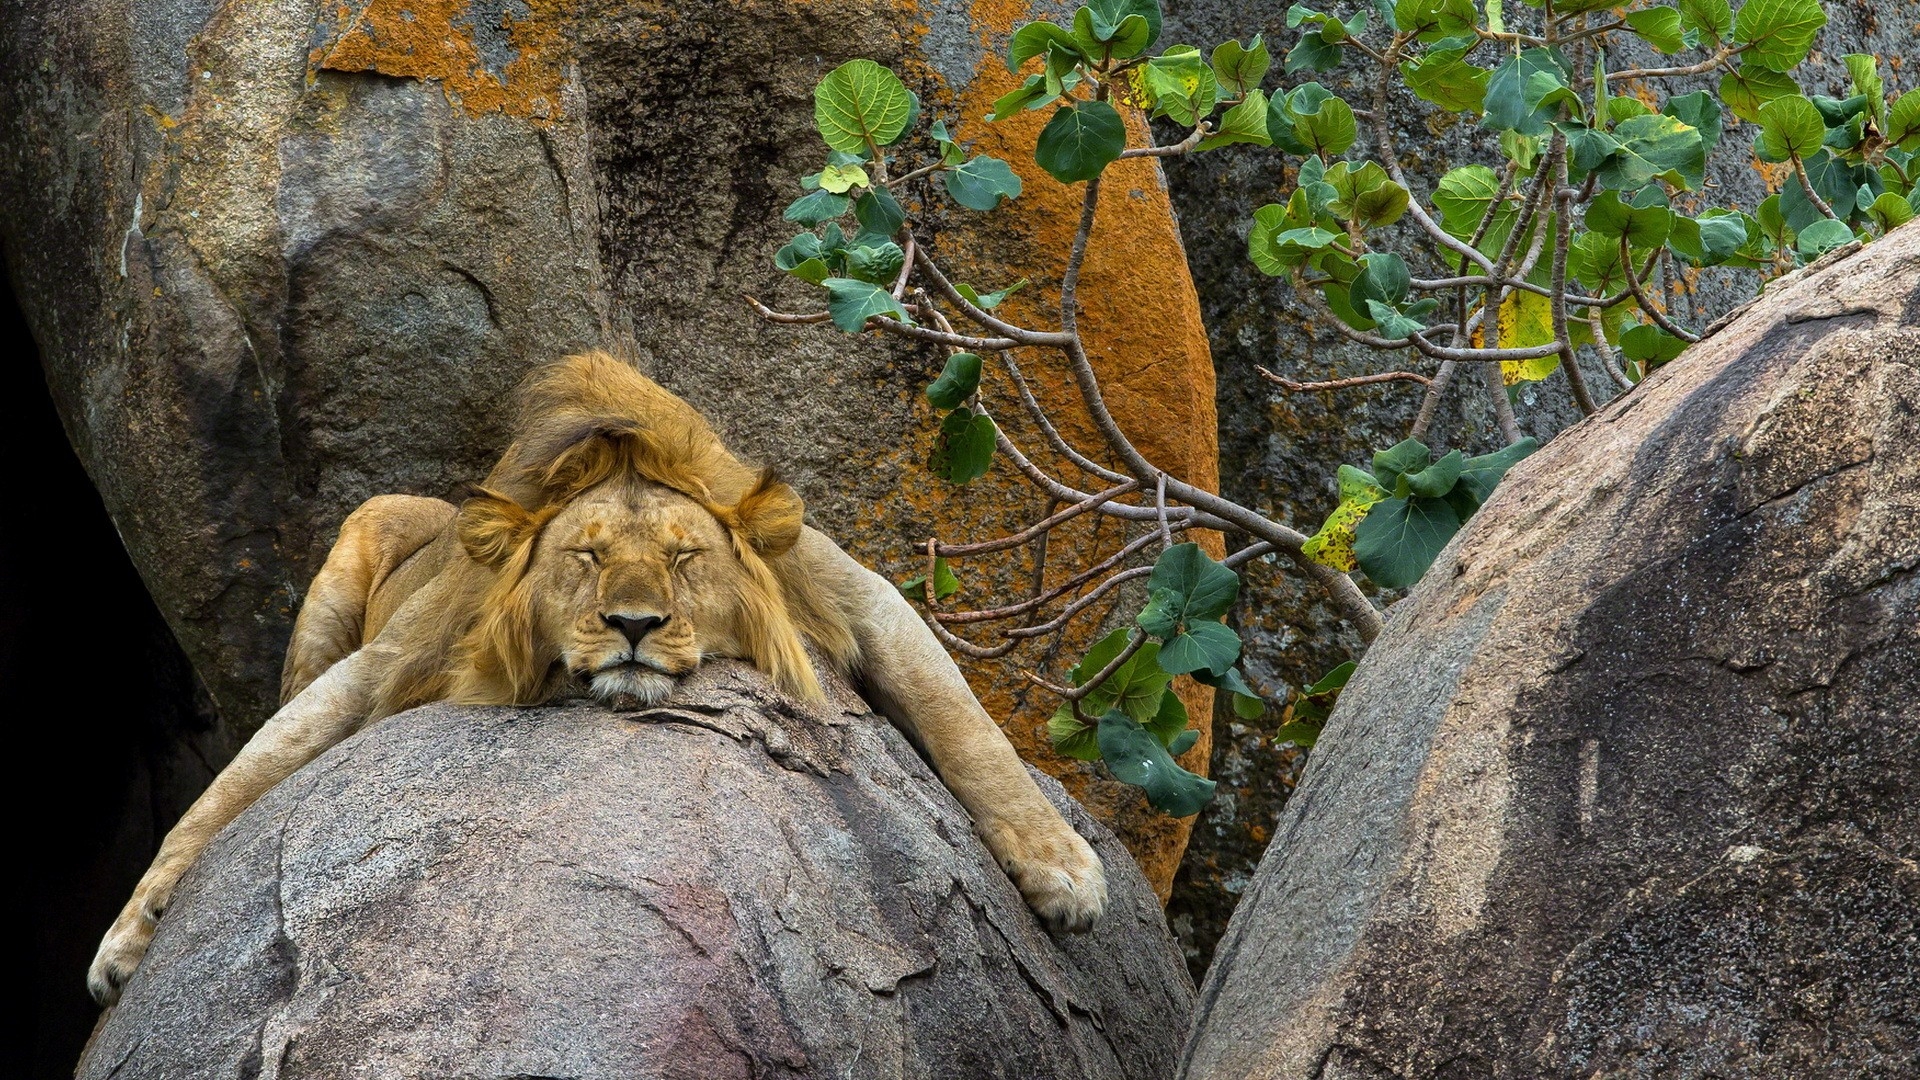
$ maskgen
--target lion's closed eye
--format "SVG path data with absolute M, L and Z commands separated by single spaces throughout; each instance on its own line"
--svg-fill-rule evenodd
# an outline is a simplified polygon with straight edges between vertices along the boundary
M 575 548 L 569 549 L 569 553 L 589 567 L 597 568 L 599 564 L 599 553 L 593 548 Z
M 672 565 L 675 570 L 681 570 L 696 557 L 704 553 L 704 548 L 682 548 L 673 555 Z

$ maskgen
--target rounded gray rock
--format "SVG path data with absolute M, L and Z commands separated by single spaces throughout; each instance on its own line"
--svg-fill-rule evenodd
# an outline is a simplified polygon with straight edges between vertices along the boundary
M 186 877 L 123 1001 L 105 1018 L 76 1074 L 82 1078 L 435 1076 L 468 1078 L 979 1077 L 1151 1078 L 1170 1074 L 1193 994 L 1153 893 L 1121 845 L 1046 777 L 1040 784 L 1106 860 L 1113 906 L 1093 934 L 1050 939 L 973 833 L 969 817 L 899 734 L 841 690 L 834 708 L 808 709 L 779 696 L 742 664 L 706 666 L 662 706 L 622 715 L 583 705 L 525 710 L 429 706 L 376 723 L 280 785 L 224 830 Z
M 1920 1074 L 1920 568 L 1920 227 L 1909 226 L 1855 254 L 1828 259 L 1782 282 L 1680 358 L 1519 465 L 1394 613 L 1341 698 L 1203 985 L 1182 1074 L 1200 1080 L 1250 1077 L 1328 1080 L 1912 1077 Z

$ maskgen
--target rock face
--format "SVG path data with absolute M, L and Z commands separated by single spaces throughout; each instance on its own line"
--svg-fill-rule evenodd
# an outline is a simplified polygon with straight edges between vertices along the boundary
M 819 295 L 775 270 L 772 254 L 798 230 L 780 215 L 827 153 L 813 127 L 813 85 L 838 62 L 864 56 L 896 67 L 960 136 L 1025 171 L 1023 197 L 991 217 L 960 209 L 928 186 L 903 195 L 925 237 L 961 278 L 991 288 L 1033 278 L 1015 306 L 1021 319 L 1043 312 L 1077 218 L 1081 187 L 1056 184 L 1030 164 L 1041 113 L 990 128 L 980 118 L 1012 81 L 999 56 L 1025 5 L 948 0 L 912 7 L 871 0 L 655 3 L 650 0 L 22 0 L 0 12 L 0 242 L 66 429 L 152 594 L 219 709 L 228 754 L 271 712 L 291 619 L 341 520 L 362 500 L 385 491 L 455 497 L 502 449 L 508 392 L 532 364 L 590 347 L 632 354 L 647 372 L 698 406 L 743 455 L 781 467 L 823 527 L 871 565 L 904 579 L 929 538 L 976 540 L 1045 515 L 1045 502 L 1003 468 L 959 495 L 922 469 L 936 432 L 921 392 L 944 361 L 938 350 L 762 322 L 741 300 L 749 292 L 796 311 L 820 307 Z M 1120 419 L 1149 454 L 1205 485 L 1216 478 L 1212 367 L 1164 182 L 1150 158 L 1118 164 L 1082 287 L 1090 345 Z M 1052 702 L 1031 700 L 1018 668 L 1036 664 L 1040 645 L 968 674 L 1013 741 L 1117 825 L 1164 891 L 1188 827 L 1151 812 L 1135 791 L 1049 752 L 1044 727 Z M 1125 539 L 1092 523 L 1056 541 L 1050 564 L 1061 577 Z M 1010 598 L 1030 568 L 1011 558 L 968 567 L 968 602 Z M 1034 364 L 1046 400 L 1067 401 L 1070 381 Z M 1207 692 L 1188 692 L 1194 714 L 1206 715 Z M 1187 761 L 1204 769 L 1206 730 Z M 1089 624 L 1058 647 L 1092 641 Z
M 1341 700 L 1205 981 L 1182 1075 L 1192 1078 L 1834 1077 L 1915 1075 L 1920 1024 L 1920 595 L 1920 228 L 1908 227 L 1859 253 L 1778 284 L 1716 334 L 1518 467 L 1393 616 Z
M 496 1077 L 986 1077 L 1159 1078 L 1171 1073 L 1193 994 L 1152 892 L 1117 840 L 1043 777 L 1042 785 L 1107 860 L 1114 907 L 1093 934 L 1051 941 L 971 831 L 970 820 L 899 734 L 840 689 L 836 708 L 814 712 L 779 696 L 742 664 L 711 664 L 660 707 L 625 715 L 583 706 L 528 710 L 427 707 L 376 724 L 283 783 L 222 833 L 186 878 L 123 1002 L 109 1015 L 77 1071 L 80 1078 L 429 1076 Z

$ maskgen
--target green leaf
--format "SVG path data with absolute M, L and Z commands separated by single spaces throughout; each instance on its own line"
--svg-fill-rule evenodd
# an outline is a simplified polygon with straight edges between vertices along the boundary
M 984 294 L 977 292 L 973 286 L 965 283 L 956 284 L 955 289 L 970 303 L 983 310 L 991 310 L 1028 283 L 1027 279 L 1023 278 L 1011 285 L 998 291 Z
M 1671 7 L 1657 6 L 1629 12 L 1623 17 L 1629 28 L 1659 52 L 1667 54 L 1677 53 L 1686 47 L 1681 12 Z
M 1056 99 L 1059 95 L 1048 90 L 1043 75 L 1032 75 L 1021 86 L 997 99 L 989 116 L 990 120 L 999 121 L 1025 110 L 1042 107 Z
M 1867 208 L 1867 213 L 1882 234 L 1913 219 L 1915 212 L 1909 200 L 1900 195 L 1890 191 L 1881 193 Z
M 1624 235 L 1633 248 L 1652 249 L 1665 244 L 1672 228 L 1673 212 L 1664 205 L 1637 206 L 1620 198 L 1616 191 L 1603 191 L 1588 205 L 1585 221 L 1592 233 L 1617 239 Z M 1649 192 L 1659 193 L 1657 188 L 1649 188 Z
M 1218 84 L 1230 95 L 1245 96 L 1257 89 L 1271 65 L 1271 54 L 1261 35 L 1256 34 L 1247 47 L 1242 47 L 1236 39 L 1227 41 L 1214 48 L 1210 59 Z
M 1323 725 L 1328 718 L 1341 692 L 1348 683 L 1357 665 L 1351 660 L 1332 669 L 1311 685 L 1300 689 L 1291 696 L 1289 712 L 1294 720 L 1318 726 Z M 1284 735 L 1280 741 L 1299 741 Z
M 1748 232 L 1745 221 L 1739 213 L 1710 209 L 1696 218 L 1675 217 L 1673 231 L 1668 244 L 1695 265 L 1718 265 L 1727 261 L 1747 242 Z M 1683 242 L 1682 233 L 1693 233 L 1691 243 Z
M 945 557 L 936 557 L 934 572 L 934 599 L 943 600 L 956 593 L 961 585 Z M 910 601 L 926 602 L 926 573 L 921 573 L 901 582 L 898 587 Z
M 857 153 L 893 143 L 905 132 L 914 111 L 913 98 L 896 74 L 869 59 L 853 59 L 834 69 L 815 88 L 815 123 L 826 144 L 834 150 Z
M 1511 56 L 1494 70 L 1487 85 L 1483 126 L 1530 135 L 1544 134 L 1557 113 L 1559 103 L 1572 97 L 1569 68 L 1556 49 L 1530 48 Z
M 1268 131 L 1269 102 L 1262 91 L 1254 90 L 1249 92 L 1245 100 L 1226 111 L 1218 122 L 1218 132 L 1202 140 L 1197 147 L 1201 152 L 1222 146 L 1239 143 L 1250 143 L 1263 146 L 1272 145 Z
M 1833 213 L 1844 220 L 1853 215 L 1861 184 L 1874 175 L 1864 167 L 1856 171 L 1852 166 L 1839 160 L 1829 151 L 1824 148 L 1803 162 L 1804 169 L 1815 190 L 1828 204 Z M 1797 231 L 1827 216 L 1807 198 L 1807 194 L 1796 176 L 1785 181 L 1779 197 L 1779 207 L 1789 225 Z
M 1785 161 L 1792 157 L 1808 158 L 1820 149 L 1826 130 L 1822 117 L 1811 101 L 1799 94 L 1777 98 L 1761 107 L 1758 114 L 1761 133 L 1755 148 L 1766 161 Z
M 940 436 L 932 462 L 932 470 L 954 484 L 963 485 L 985 474 L 990 466 L 995 448 L 997 430 L 990 416 L 974 413 L 964 405 L 949 412 L 942 422 Z
M 1179 752 L 1171 749 L 1178 738 L 1188 729 L 1189 715 L 1184 703 L 1175 692 L 1167 692 L 1162 695 L 1157 712 L 1152 718 L 1143 722 L 1143 726 L 1174 754 Z
M 1284 57 L 1283 71 L 1289 75 L 1304 71 L 1325 72 L 1335 70 L 1344 58 L 1339 42 L 1328 40 L 1324 33 L 1310 31 L 1303 34 L 1300 40 Z
M 826 278 L 822 283 L 829 293 L 828 310 L 836 326 L 849 333 L 861 332 L 869 318 L 877 316 L 890 317 L 911 324 L 909 314 L 892 296 L 888 290 L 874 283 L 850 278 Z
M 1394 8 L 1394 19 L 1400 31 L 1413 34 L 1420 43 L 1429 43 L 1443 39 L 1473 33 L 1479 22 L 1479 14 L 1472 0 L 1398 0 Z
M 1729 0 L 1679 0 L 1678 8 L 1683 28 L 1696 34 L 1704 44 L 1711 47 L 1720 45 L 1731 35 L 1734 22 Z
M 1074 15 L 1072 35 L 1081 53 L 1094 61 L 1131 58 L 1144 51 L 1149 43 L 1149 27 L 1145 19 L 1138 15 L 1125 15 L 1116 23 L 1109 23 L 1097 16 L 1092 7 L 1081 7 Z
M 1143 19 L 1147 28 L 1144 42 L 1140 44 L 1138 51 L 1143 52 L 1157 41 L 1162 31 L 1163 15 L 1159 0 L 1090 0 L 1088 7 L 1095 28 L 1112 27 L 1116 29 L 1109 39 L 1125 36 L 1124 24 L 1129 17 L 1137 15 Z M 1125 59 L 1138 53 L 1123 55 L 1116 52 L 1114 59 Z
M 1077 58 L 1082 56 L 1080 47 L 1071 33 L 1055 23 L 1042 20 L 1020 26 L 1009 40 L 1006 65 L 1009 72 L 1017 74 L 1029 58 L 1046 56 L 1052 49 L 1060 49 Z
M 1173 676 L 1161 669 L 1159 662 L 1160 645 L 1148 641 L 1083 699 L 1082 710 L 1093 715 L 1116 707 L 1143 724 L 1151 720 L 1159 713 L 1164 692 Z M 1119 656 L 1131 638 L 1131 630 L 1121 626 L 1091 648 L 1070 674 L 1077 686 L 1082 686 Z
M 1354 280 L 1351 286 L 1353 302 L 1357 308 L 1369 300 L 1375 300 L 1390 306 L 1398 305 L 1408 292 L 1411 279 L 1404 260 L 1398 255 L 1391 252 L 1370 252 L 1360 258 L 1361 272 Z
M 1404 588 L 1417 582 L 1461 525 L 1458 514 L 1444 499 L 1404 497 L 1385 500 L 1374 506 L 1356 530 L 1355 557 L 1362 571 L 1377 584 L 1390 588 Z
M 1325 172 L 1325 182 L 1334 189 L 1335 196 L 1326 207 L 1339 218 L 1370 227 L 1382 227 L 1393 223 L 1405 213 L 1409 204 L 1408 191 L 1390 179 L 1384 169 L 1374 161 L 1356 165 L 1342 160 Z
M 1920 87 L 1908 91 L 1899 98 L 1890 109 L 1884 134 L 1887 142 L 1901 150 L 1911 152 L 1920 149 Z
M 1498 175 L 1485 165 L 1468 165 L 1451 170 L 1441 178 L 1432 197 L 1433 206 L 1441 213 L 1443 227 L 1451 236 L 1464 241 L 1470 239 L 1488 213 L 1499 190 Z M 1482 241 L 1483 249 L 1497 253 L 1516 223 L 1517 213 L 1510 205 L 1502 204 Z
M 1431 452 L 1425 444 L 1415 439 L 1406 439 L 1386 450 L 1375 453 L 1372 460 L 1374 481 L 1384 492 L 1403 496 L 1407 491 L 1400 486 L 1400 480 L 1405 474 L 1417 472 L 1426 468 L 1432 461 Z
M 1728 109 L 1743 120 L 1758 124 L 1760 107 L 1780 97 L 1799 93 L 1799 87 L 1790 76 L 1752 64 L 1743 64 L 1738 71 L 1723 75 L 1719 84 L 1720 97 Z
M 1217 619 L 1226 613 L 1238 595 L 1240 583 L 1237 573 L 1209 557 L 1197 544 L 1189 542 L 1170 546 L 1158 557 L 1148 582 L 1148 590 L 1154 601 L 1148 609 L 1160 608 L 1160 613 L 1151 618 L 1144 611 L 1137 621 L 1142 628 L 1155 637 L 1167 637 L 1188 620 Z
M 1667 114 L 1649 114 L 1632 118 L 1617 124 L 1612 136 L 1618 147 L 1594 170 L 1601 187 L 1615 190 L 1634 191 L 1658 180 L 1690 190 L 1698 190 L 1703 181 L 1707 147 L 1699 130 Z
M 1856 238 L 1852 230 L 1845 222 L 1824 217 L 1798 231 L 1796 250 L 1803 259 L 1809 261 Z
M 939 377 L 926 388 L 925 394 L 934 407 L 943 410 L 958 409 L 977 392 L 982 366 L 982 359 L 977 354 L 961 352 L 949 356 Z
M 1190 728 L 1181 732 L 1168 746 L 1169 755 L 1176 758 L 1184 754 L 1196 744 L 1200 733 L 1197 729 Z M 1240 701 L 1245 699 L 1241 696 L 1235 695 L 1235 707 L 1238 709 Z
M 1197 49 L 1184 45 L 1174 47 L 1149 61 L 1141 70 L 1141 81 L 1158 114 L 1165 115 L 1182 125 L 1191 126 L 1212 112 L 1218 93 L 1218 84 L 1213 72 Z
M 1120 712 L 1108 712 L 1100 718 L 1097 737 L 1101 754 L 1114 776 L 1123 782 L 1142 787 L 1151 805 L 1175 817 L 1186 817 L 1197 813 L 1214 797 L 1215 782 L 1188 772 L 1179 766 L 1160 742 L 1136 720 Z
M 1040 135 L 1035 150 L 1035 162 L 1062 184 L 1089 180 L 1099 175 L 1107 165 L 1118 159 L 1125 146 L 1126 134 L 1124 123 L 1116 110 L 1106 102 L 1090 101 L 1057 110 Z
M 774 262 L 777 268 L 818 284 L 827 276 L 823 259 L 823 246 L 819 237 L 810 232 L 795 236 L 775 254 Z M 800 268 L 810 264 L 816 264 L 822 271 L 817 278 L 800 272 Z
M 889 240 L 876 245 L 860 245 L 845 251 L 845 276 L 879 285 L 890 286 L 904 265 L 904 253 L 898 245 Z
M 1325 158 L 1331 158 L 1345 152 L 1357 138 L 1357 123 L 1351 108 L 1341 99 L 1328 93 L 1316 83 L 1307 83 L 1295 89 L 1289 100 L 1288 107 L 1293 115 L 1291 127 L 1295 139 L 1312 153 Z M 1310 87 L 1315 88 L 1319 93 L 1304 93 Z
M 1338 234 L 1308 223 L 1312 218 L 1305 191 L 1295 190 L 1286 205 L 1270 204 L 1257 210 L 1248 241 L 1248 256 L 1262 272 L 1271 276 L 1281 276 L 1290 269 L 1304 264 L 1313 253 L 1338 239 Z
M 1805 59 L 1818 32 L 1826 24 L 1827 18 L 1819 0 L 1748 0 L 1736 14 L 1733 40 L 1743 47 L 1742 61 L 1777 72 L 1789 71 Z
M 1492 71 L 1466 62 L 1464 58 L 1468 50 L 1464 48 L 1431 50 L 1421 60 L 1402 62 L 1400 70 L 1409 88 L 1419 97 L 1450 111 L 1479 113 L 1483 108 Z
M 1483 504 L 1510 468 L 1539 448 L 1539 442 L 1529 436 L 1513 444 L 1493 453 L 1466 459 L 1454 490 L 1465 493 L 1475 508 Z
M 978 211 L 994 210 L 1003 198 L 1010 199 L 1017 197 L 1022 191 L 1021 180 L 1003 160 L 980 155 L 944 172 L 943 181 L 948 194 L 963 206 Z
M 1704 143 L 1706 153 L 1711 154 L 1718 144 L 1723 131 L 1724 118 L 1720 104 L 1710 93 L 1702 91 L 1670 97 L 1661 111 L 1665 115 L 1672 117 L 1696 129 Z
M 1216 675 L 1224 674 L 1239 659 L 1241 640 L 1235 631 L 1221 622 L 1198 621 L 1188 623 L 1185 630 L 1164 641 L 1159 656 L 1159 662 L 1163 670 L 1174 675 L 1203 671 Z
M 804 195 L 788 206 L 783 215 L 784 219 L 812 227 L 842 216 L 848 208 L 849 200 L 844 196 L 821 189 L 816 189 Z
M 898 233 L 905 222 L 905 212 L 888 189 L 879 186 L 863 194 L 854 203 L 855 216 L 862 228 L 855 239 L 856 243 L 877 243 L 886 241 Z
M 1444 496 L 1452 489 L 1463 473 L 1465 462 L 1464 456 L 1456 449 L 1449 452 L 1426 467 L 1417 471 L 1403 474 L 1411 495 L 1430 498 L 1439 498 Z
M 1097 727 L 1082 723 L 1073 713 L 1070 706 L 1063 703 L 1050 718 L 1047 724 L 1051 743 L 1056 752 L 1071 758 L 1087 761 L 1098 761 L 1101 754 L 1097 739 Z
M 1678 356 L 1686 348 L 1686 342 L 1651 325 L 1637 325 L 1621 334 L 1620 347 L 1622 354 L 1649 370 Z
M 1868 111 L 1877 126 L 1884 130 L 1886 122 L 1886 103 L 1884 83 L 1877 70 L 1878 60 L 1873 54 L 1847 54 L 1844 61 L 1850 76 L 1851 86 L 1855 94 L 1866 98 Z
M 1425 331 L 1428 327 L 1409 311 L 1402 311 L 1398 306 L 1371 299 L 1363 299 L 1363 303 L 1370 318 L 1378 327 L 1383 336 L 1397 340 L 1411 337 L 1414 333 Z
M 1261 697 L 1236 692 L 1232 696 L 1232 707 L 1236 717 L 1243 720 L 1257 720 L 1264 716 L 1266 709 L 1266 702 Z M 1177 755 L 1180 751 L 1169 749 Z

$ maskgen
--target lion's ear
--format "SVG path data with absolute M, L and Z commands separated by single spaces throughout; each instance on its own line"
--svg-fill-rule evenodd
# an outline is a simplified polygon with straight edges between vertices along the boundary
M 462 503 L 457 520 L 457 533 L 465 550 L 473 559 L 489 567 L 497 567 L 503 564 L 535 527 L 535 517 L 515 501 L 491 490 L 477 488 L 473 495 Z
M 805 507 L 795 492 L 777 477 L 771 469 L 762 470 L 754 486 L 735 506 L 720 513 L 723 522 L 762 556 L 777 556 L 791 549 L 800 537 Z

